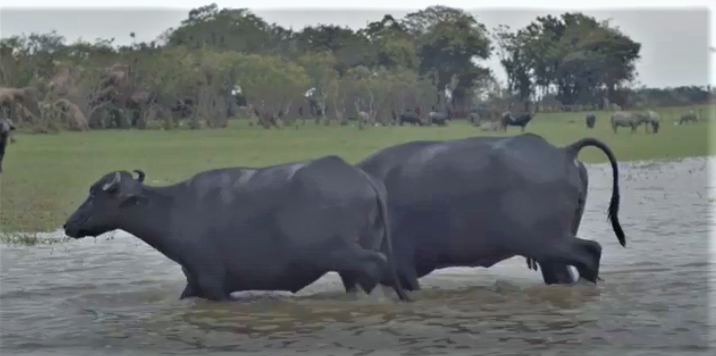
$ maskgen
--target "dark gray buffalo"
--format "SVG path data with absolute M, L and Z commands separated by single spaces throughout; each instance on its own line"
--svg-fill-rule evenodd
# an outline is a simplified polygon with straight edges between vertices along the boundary
M 143 184 L 145 174 L 138 170 L 139 177 L 135 180 L 128 171 L 110 172 L 90 187 L 89 196 L 64 224 L 65 234 L 74 238 L 98 235 L 116 229 L 122 229 L 136 236 L 182 266 L 188 283 L 180 298 L 200 297 L 215 301 L 229 300 L 231 291 L 264 290 L 297 292 L 330 271 L 338 271 L 345 280 L 358 282 L 369 294 L 378 281 L 392 277 L 397 282 L 388 221 L 385 189 L 382 183 L 336 156 L 328 156 L 311 161 L 289 163 L 261 168 L 227 168 L 202 172 L 185 181 L 167 187 L 151 187 Z M 394 284 L 399 298 L 408 301 L 408 297 L 399 282 Z
M 587 128 L 590 129 L 594 128 L 594 127 L 596 120 L 596 115 L 592 113 L 590 113 L 586 115 L 586 120 L 585 118 Z
M 536 263 L 540 265 L 545 284 L 569 284 L 575 281 L 569 269 L 570 265 L 576 267 L 581 277 L 592 282 L 597 281 L 602 248 L 598 242 L 577 238 L 577 234 L 586 202 L 588 186 L 587 168 L 576 158 L 581 149 L 590 146 L 597 147 L 607 155 L 613 170 L 613 189 L 608 214 L 613 229 L 620 243 L 625 247 L 625 237 L 617 217 L 620 202 L 617 162 L 611 150 L 604 143 L 592 138 L 586 138 L 565 147 L 555 147 L 538 135 L 522 134 L 517 136 L 471 138 L 449 141 L 416 141 L 383 149 L 357 164 L 361 169 L 383 180 L 389 195 L 388 202 L 398 271 L 403 286 L 410 290 L 420 290 L 418 279 L 437 269 L 460 266 L 487 267 L 514 256 L 527 257 L 529 267 Z M 383 284 L 390 285 L 391 281 L 383 280 Z
M 521 127 L 521 132 L 524 132 L 525 128 L 529 124 L 536 114 L 529 112 L 525 112 L 514 114 L 509 111 L 503 113 L 500 120 L 501 122 L 501 127 L 506 131 L 508 126 L 514 126 Z
M 406 123 L 412 124 L 413 125 L 424 126 L 425 124 L 418 114 L 413 111 L 407 110 L 398 115 L 400 116 L 396 115 L 395 111 L 392 111 L 392 114 L 394 121 L 398 122 L 399 125 L 402 126 Z
M 429 120 L 430 124 L 434 124 L 440 126 L 447 126 L 448 121 L 452 120 L 452 112 L 449 108 L 446 113 L 436 111 L 434 105 L 428 115 Z

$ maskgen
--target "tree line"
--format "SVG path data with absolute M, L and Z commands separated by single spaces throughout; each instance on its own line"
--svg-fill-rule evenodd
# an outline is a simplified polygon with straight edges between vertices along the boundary
M 157 40 L 116 47 L 112 38 L 68 43 L 57 32 L 16 36 L 0 40 L 0 105 L 4 114 L 41 132 L 65 127 L 76 130 L 111 128 L 225 127 L 230 117 L 249 116 L 266 128 L 313 118 L 319 123 L 359 121 L 359 125 L 392 122 L 403 113 L 451 112 L 452 117 L 466 118 L 472 111 L 492 120 L 504 111 L 575 111 L 667 105 L 688 105 L 704 103 L 713 98 L 711 87 L 635 88 L 635 63 L 639 59 L 641 46 L 608 22 L 574 12 L 537 18 L 524 28 L 513 30 L 506 26 L 488 29 L 468 12 L 444 6 L 432 6 L 397 19 L 389 15 L 358 30 L 332 25 L 311 26 L 297 31 L 267 22 L 247 9 L 219 9 L 215 3 L 191 10 L 177 28 L 168 28 Z M 499 83 L 492 71 L 479 63 L 496 55 L 507 75 L 507 83 Z

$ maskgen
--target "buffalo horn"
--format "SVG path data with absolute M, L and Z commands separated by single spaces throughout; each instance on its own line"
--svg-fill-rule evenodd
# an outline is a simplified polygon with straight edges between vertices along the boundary
M 143 171 L 139 169 L 135 169 L 134 172 L 137 173 L 138 176 L 137 179 L 138 182 L 143 183 L 146 175 Z
M 115 175 L 112 181 L 108 183 L 103 186 L 103 190 L 107 191 L 110 188 L 114 185 L 119 183 L 121 178 L 120 174 L 119 172 L 115 172 Z

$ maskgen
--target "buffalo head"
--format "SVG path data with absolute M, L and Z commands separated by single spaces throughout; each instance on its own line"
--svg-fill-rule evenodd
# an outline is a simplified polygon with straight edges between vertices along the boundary
M 95 237 L 107 232 L 117 229 L 126 215 L 127 209 L 147 203 L 148 198 L 142 194 L 142 184 L 146 175 L 140 170 L 134 170 L 139 175 L 135 180 L 131 173 L 126 171 L 117 171 L 106 174 L 89 188 L 89 196 L 69 218 L 63 227 L 67 236 L 78 239 L 88 236 Z

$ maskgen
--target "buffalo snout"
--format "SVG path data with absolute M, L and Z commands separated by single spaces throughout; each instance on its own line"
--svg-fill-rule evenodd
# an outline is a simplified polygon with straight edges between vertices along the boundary
M 63 224 L 63 228 L 66 236 L 77 239 L 83 238 L 91 234 L 83 227 L 89 219 L 88 217 L 76 216 L 79 214 L 74 214 Z
M 91 202 L 85 201 L 67 220 L 63 225 L 63 228 L 66 235 L 72 238 L 78 239 L 90 236 L 95 236 L 99 234 L 94 234 L 92 230 L 96 230 L 92 226 L 92 219 Z

